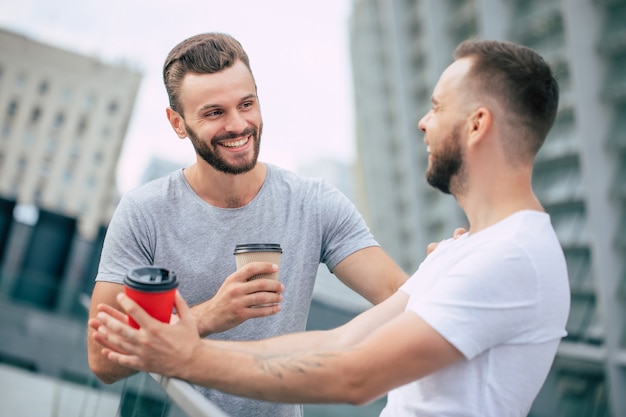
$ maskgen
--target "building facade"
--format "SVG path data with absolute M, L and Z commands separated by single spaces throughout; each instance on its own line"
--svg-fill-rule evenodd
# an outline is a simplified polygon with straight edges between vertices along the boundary
M 25 299 L 40 307 L 69 311 L 75 308 L 79 293 L 85 292 L 89 294 L 103 234 L 119 198 L 115 183 L 116 167 L 142 76 L 139 72 L 124 65 L 115 65 L 45 44 L 12 32 L 0 30 L 0 294 L 9 298 Z
M 364 186 L 368 199 L 369 224 L 381 244 L 407 272 L 414 271 L 423 258 L 426 244 L 450 236 L 454 228 L 467 224 L 452 198 L 430 189 L 423 180 L 428 157 L 417 124 L 430 107 L 430 95 L 440 73 L 452 60 L 453 48 L 464 39 L 473 37 L 514 41 L 538 50 L 553 67 L 561 88 L 561 101 L 555 125 L 537 159 L 533 180 L 536 193 L 550 215 L 566 255 L 572 292 L 572 307 L 567 327 L 568 336 L 563 340 L 551 373 L 532 410 L 532 416 L 626 416 L 626 290 L 626 242 L 623 231 L 626 217 L 626 0 L 354 0 L 350 28 L 356 110 L 357 150 L 363 169 Z

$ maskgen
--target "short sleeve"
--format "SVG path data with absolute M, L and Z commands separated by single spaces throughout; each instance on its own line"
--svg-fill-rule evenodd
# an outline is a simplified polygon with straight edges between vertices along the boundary
M 351 254 L 366 247 L 379 246 L 362 217 L 352 202 L 342 193 L 330 184 L 322 181 L 320 192 L 320 211 L 323 231 L 322 232 L 323 239 L 322 246 L 321 261 L 326 264 L 331 271 L 344 259 Z
M 522 342 L 524 335 L 530 332 L 536 322 L 539 286 L 537 275 L 528 256 L 512 243 L 497 242 L 484 245 L 457 262 L 444 273 L 434 278 L 431 285 L 421 293 L 411 294 L 407 308 L 417 314 L 458 349 L 469 359 L 497 344 Z M 413 293 L 421 291 L 420 287 L 409 288 Z
M 148 224 L 140 209 L 129 196 L 125 196 L 121 200 L 116 209 L 109 225 L 101 253 L 101 257 L 96 281 L 106 281 L 118 283 L 123 283 L 123 279 L 128 270 L 137 265 L 149 265 L 153 263 L 153 257 L 154 249 L 152 248 L 154 239 L 150 234 Z

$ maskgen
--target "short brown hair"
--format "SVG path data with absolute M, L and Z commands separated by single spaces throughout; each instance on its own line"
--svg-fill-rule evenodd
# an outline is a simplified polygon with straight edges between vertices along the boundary
M 167 56 L 163 68 L 163 77 L 169 100 L 170 107 L 183 116 L 183 110 L 179 98 L 180 85 L 185 75 L 190 72 L 202 74 L 215 73 L 230 67 L 238 61 L 243 62 L 252 74 L 248 56 L 239 41 L 224 33 L 205 33 L 193 36 L 183 41 L 174 47 Z
M 474 60 L 469 76 L 475 82 L 474 86 L 479 94 L 486 93 L 497 100 L 507 114 L 508 118 L 515 121 L 515 129 L 521 130 L 521 137 L 528 138 L 522 143 L 514 144 L 513 148 L 525 150 L 532 157 L 538 152 L 555 120 L 559 102 L 559 87 L 550 67 L 537 52 L 527 47 L 509 42 L 470 39 L 461 43 L 454 51 L 454 57 L 458 59 L 468 57 Z

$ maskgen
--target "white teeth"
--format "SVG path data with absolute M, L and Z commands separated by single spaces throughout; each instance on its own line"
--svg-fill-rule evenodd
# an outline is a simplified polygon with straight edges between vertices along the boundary
M 249 138 L 248 137 L 232 142 L 225 142 L 221 144 L 224 146 L 233 148 L 238 147 L 243 145 L 247 142 Z

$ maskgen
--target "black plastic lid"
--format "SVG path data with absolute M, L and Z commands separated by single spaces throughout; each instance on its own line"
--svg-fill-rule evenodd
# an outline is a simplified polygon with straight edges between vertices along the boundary
M 260 243 L 256 244 L 242 244 L 236 245 L 235 249 L 234 254 L 253 252 L 278 252 L 282 253 L 282 248 L 281 250 L 280 244 L 264 243 Z
M 128 272 L 123 282 L 129 287 L 136 290 L 151 291 L 165 291 L 178 287 L 178 282 L 175 272 L 169 270 L 164 268 L 149 266 L 132 269 Z

